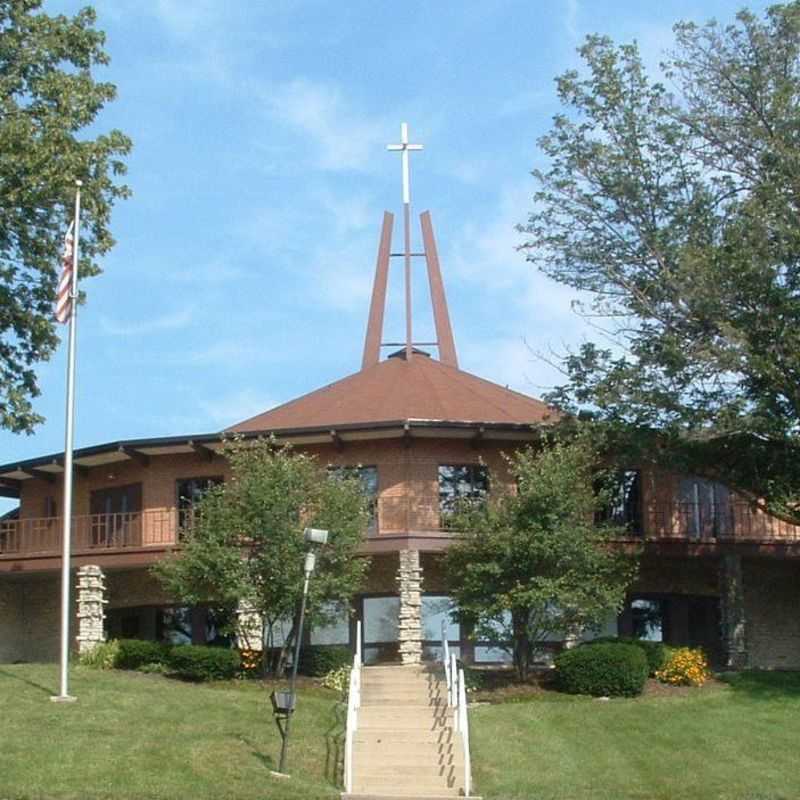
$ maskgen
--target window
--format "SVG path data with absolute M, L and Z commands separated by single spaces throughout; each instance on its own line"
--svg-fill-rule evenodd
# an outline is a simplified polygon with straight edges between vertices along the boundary
M 665 637 L 665 626 L 664 601 L 657 599 L 638 598 L 631 601 L 630 606 L 632 622 L 632 634 L 634 638 L 648 641 L 663 642 Z
M 180 479 L 176 482 L 177 488 L 177 504 L 179 515 L 179 526 L 183 528 L 190 524 L 194 507 L 212 487 L 223 483 L 223 478 L 219 476 L 203 477 Z
M 377 530 L 378 511 L 377 507 L 378 493 L 378 471 L 376 466 L 346 465 L 348 466 L 332 465 L 328 467 L 328 474 L 335 478 L 358 478 L 361 483 L 363 493 L 367 497 L 369 518 L 367 529 L 368 534 L 374 534 Z
M 611 490 L 608 505 L 599 512 L 598 521 L 623 526 L 631 533 L 639 535 L 642 531 L 641 488 L 641 473 L 637 470 L 621 470 L 615 475 Z
M 324 604 L 323 611 L 327 618 L 324 624 L 318 624 L 312 627 L 310 634 L 310 645 L 350 645 L 350 616 L 348 608 L 343 602 L 329 602 Z
M 679 509 L 681 530 L 691 537 L 715 537 L 731 533 L 732 529 L 732 516 L 730 492 L 725 486 L 719 483 L 696 477 L 681 478 L 679 489 Z
M 460 502 L 480 502 L 484 500 L 488 492 L 489 487 L 488 478 L 488 471 L 485 465 L 479 464 L 462 464 L 458 465 L 440 465 L 438 469 L 439 499 L 440 514 L 447 515 L 455 512 Z

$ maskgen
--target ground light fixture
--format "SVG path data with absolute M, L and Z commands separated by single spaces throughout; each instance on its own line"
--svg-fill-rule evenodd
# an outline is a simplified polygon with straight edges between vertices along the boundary
M 310 580 L 315 568 L 316 555 L 312 547 L 326 545 L 330 533 L 325 529 L 304 528 L 304 540 L 310 548 L 305 555 L 304 562 L 304 584 L 298 621 L 296 626 L 296 637 L 290 686 L 289 690 L 272 691 L 271 699 L 275 721 L 281 735 L 282 742 L 278 774 L 285 775 L 286 762 L 291 721 L 296 705 L 296 681 L 303 631 L 304 618 L 309 585 Z

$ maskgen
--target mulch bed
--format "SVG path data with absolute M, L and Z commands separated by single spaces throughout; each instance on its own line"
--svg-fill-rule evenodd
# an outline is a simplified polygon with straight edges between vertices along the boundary
M 513 670 L 487 670 L 480 672 L 482 687 L 469 693 L 470 703 L 488 703 L 519 702 L 556 691 L 553 682 L 553 670 L 541 670 L 532 675 L 526 683 L 519 682 Z M 709 679 L 702 687 L 674 686 L 662 683 L 655 679 L 650 678 L 646 682 L 642 697 L 679 697 L 700 692 L 704 693 L 718 691 L 728 688 L 728 684 L 714 678 Z

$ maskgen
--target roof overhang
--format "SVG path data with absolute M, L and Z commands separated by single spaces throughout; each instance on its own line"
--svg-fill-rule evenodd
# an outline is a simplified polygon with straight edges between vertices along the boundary
M 533 424 L 500 423 L 488 422 L 408 419 L 332 426 L 322 426 L 256 431 L 241 433 L 230 431 L 220 433 L 185 436 L 122 440 L 74 450 L 73 462 L 77 470 L 85 471 L 95 467 L 134 461 L 146 465 L 150 458 L 166 455 L 199 453 L 211 458 L 222 450 L 226 439 L 237 437 L 247 439 L 274 436 L 277 440 L 299 446 L 327 444 L 342 445 L 346 443 L 382 439 L 444 438 L 477 441 L 495 440 L 504 441 L 535 441 L 538 437 L 540 428 L 547 427 L 547 423 Z M 18 498 L 22 484 L 32 479 L 54 480 L 64 472 L 64 453 L 54 453 L 39 457 L 0 465 L 0 496 Z

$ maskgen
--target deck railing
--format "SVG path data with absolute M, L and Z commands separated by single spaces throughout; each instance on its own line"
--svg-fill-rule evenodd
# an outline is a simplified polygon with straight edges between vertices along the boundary
M 623 538 L 627 539 L 709 541 L 730 540 L 776 542 L 800 541 L 800 527 L 764 513 L 741 500 L 715 506 L 677 502 L 646 504 L 639 518 L 630 524 Z M 73 517 L 73 553 L 139 548 L 161 548 L 179 543 L 179 523 L 187 523 L 186 512 L 172 508 L 113 514 L 80 515 Z M 367 539 L 383 535 L 413 533 L 444 535 L 454 533 L 447 514 L 441 514 L 438 498 L 390 497 L 382 497 L 376 502 L 373 523 L 366 532 Z M 0 556 L 30 556 L 59 553 L 61 549 L 62 519 L 57 517 L 0 520 Z
M 77 515 L 72 518 L 72 549 L 74 553 L 91 552 L 102 550 L 168 546 L 177 543 L 178 513 L 175 508 L 126 513 Z M 60 552 L 63 522 L 61 517 L 45 517 L 0 521 L 0 555 L 34 555 L 56 553 Z

